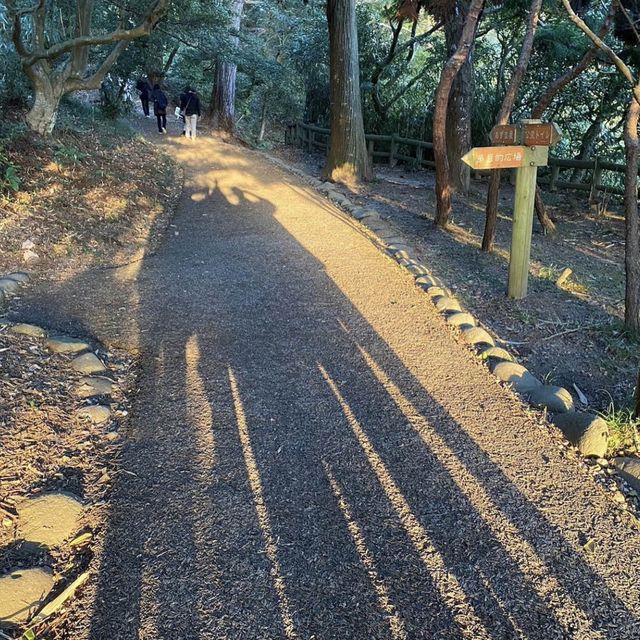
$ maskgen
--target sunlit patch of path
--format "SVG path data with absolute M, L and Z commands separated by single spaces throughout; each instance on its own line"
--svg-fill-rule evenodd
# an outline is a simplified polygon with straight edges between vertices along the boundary
M 391 636 L 394 640 L 403 640 L 408 637 L 403 620 L 397 613 L 390 596 L 389 590 L 379 574 L 373 557 L 367 546 L 362 530 L 352 514 L 352 509 L 345 497 L 343 491 L 327 463 L 323 462 L 326 475 L 353 540 L 362 563 L 365 567 L 372 585 L 377 595 L 379 606 L 386 614 L 390 628 Z
M 502 512 L 479 482 L 459 459 L 456 453 L 431 427 L 428 421 L 402 392 L 370 354 L 359 343 L 355 344 L 370 369 L 408 421 L 411 426 L 456 481 L 457 485 L 484 520 L 504 549 L 523 570 L 527 569 L 529 574 L 527 577 L 542 601 L 546 602 L 553 612 L 558 623 L 569 636 L 577 632 L 577 638 L 603 638 L 602 634 L 595 632 L 589 619 L 570 596 L 563 589 L 556 578 L 550 575 L 544 563 L 538 556 L 532 546 L 520 536 L 518 530 Z M 490 581 L 486 581 L 487 587 L 491 589 Z M 509 607 L 505 605 L 503 610 L 508 611 Z M 514 623 L 513 616 L 509 615 L 510 620 Z M 497 602 L 501 600 L 495 593 Z M 526 563 L 521 562 L 524 557 Z M 521 630 L 522 637 L 526 637 Z
M 463 636 L 475 640 L 491 639 L 491 635 L 478 616 L 456 577 L 448 571 L 443 558 L 434 546 L 425 529 L 413 513 L 409 504 L 366 434 L 334 381 L 319 361 L 317 366 L 340 406 L 348 423 L 352 430 L 379 482 L 397 514 L 407 534 L 415 548 L 421 560 L 429 571 L 433 581 L 443 600 L 450 608 Z
M 201 357 L 200 346 L 198 336 L 192 334 L 187 341 L 185 348 L 186 378 L 186 405 L 187 417 L 193 426 L 198 441 L 197 454 L 197 466 L 199 479 L 207 485 L 211 480 L 215 459 L 216 445 L 213 430 L 213 412 L 209 402 L 202 378 L 198 370 Z
M 286 637 L 291 639 L 298 638 L 285 585 L 283 573 L 278 557 L 278 551 L 276 541 L 274 536 L 264 495 L 261 477 L 251 443 L 245 412 L 234 371 L 229 366 L 228 374 L 240 440 L 257 516 L 262 533 L 267 557 L 271 563 L 274 588 L 277 593 L 281 617 Z

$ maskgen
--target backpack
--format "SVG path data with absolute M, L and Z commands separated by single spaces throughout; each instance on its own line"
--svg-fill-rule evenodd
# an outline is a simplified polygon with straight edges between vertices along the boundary
M 166 109 L 167 105 L 168 105 L 168 101 L 167 97 L 165 93 L 161 91 L 159 91 L 156 97 L 156 103 L 159 109 Z

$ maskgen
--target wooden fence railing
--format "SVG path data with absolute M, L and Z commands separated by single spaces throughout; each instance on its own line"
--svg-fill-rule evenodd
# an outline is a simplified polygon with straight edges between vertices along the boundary
M 571 189 L 589 192 L 589 200 L 595 200 L 597 192 L 605 192 L 617 195 L 623 195 L 625 190 L 616 184 L 611 184 L 612 180 L 603 183 L 603 171 L 624 174 L 626 165 L 609 162 L 600 158 L 585 160 L 556 158 L 550 156 L 547 171 L 542 171 L 538 181 L 552 191 L 559 189 Z M 395 134 L 389 135 L 366 134 L 368 154 L 373 163 L 384 163 L 394 167 L 399 161 L 413 167 L 436 167 L 433 158 L 433 144 L 430 142 L 402 137 Z M 328 149 L 330 130 L 309 124 L 297 123 L 288 125 L 285 131 L 285 143 L 305 149 L 311 152 L 321 150 L 326 153 Z M 580 170 L 589 172 L 589 179 L 586 183 L 563 179 L 562 170 Z M 489 172 L 473 172 L 477 175 Z M 617 180 L 618 185 L 623 181 Z

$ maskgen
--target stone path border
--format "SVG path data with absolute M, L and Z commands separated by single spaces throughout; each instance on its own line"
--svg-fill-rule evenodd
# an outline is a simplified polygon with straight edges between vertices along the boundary
M 78 418 L 98 424 L 106 423 L 111 417 L 111 407 L 103 400 L 113 392 L 115 383 L 107 377 L 109 369 L 89 342 L 68 336 L 51 334 L 41 326 L 25 323 L 8 323 L 8 330 L 13 333 L 44 341 L 47 349 L 51 353 L 72 356 L 68 363 L 71 370 L 85 374 L 74 391 L 75 397 L 83 403 L 75 412 Z M 72 495 L 58 492 L 45 492 L 25 499 L 21 502 L 16 521 L 16 540 L 22 540 L 47 548 L 57 547 L 64 543 L 74 545 L 75 540 L 69 541 L 81 525 L 81 515 L 84 508 L 80 501 Z M 43 568 L 39 566 L 20 570 L 0 577 L 0 583 L 4 601 L 1 611 L 0 627 L 26 626 L 31 620 L 41 623 L 45 612 L 47 617 L 59 609 L 57 599 L 47 604 L 48 596 L 54 585 L 53 578 L 48 581 L 46 590 L 32 588 L 31 581 L 32 574 L 39 578 Z M 0 278 L 0 302 L 17 292 L 20 286 L 29 280 L 28 274 L 20 273 L 20 280 L 13 280 L 13 274 Z M 63 518 L 61 503 L 70 507 L 67 519 Z M 15 576 L 26 576 L 19 581 Z M 82 575 L 84 581 L 88 577 L 86 573 Z M 15 286 L 5 282 L 15 282 Z M 87 538 L 87 533 L 79 538 Z
M 423 263 L 416 257 L 418 253 L 407 239 L 373 207 L 361 207 L 354 204 L 344 195 L 335 190 L 333 183 L 322 181 L 270 154 L 259 152 L 257 153 L 279 167 L 301 179 L 339 208 L 360 223 L 375 245 L 414 277 L 415 284 L 428 294 L 436 309 L 473 353 L 486 363 L 490 371 L 534 408 L 543 410 L 546 416 L 560 430 L 564 437 L 584 458 L 595 460 L 596 474 L 607 486 L 616 502 L 626 504 L 635 517 L 640 519 L 640 458 L 615 458 L 612 467 L 606 457 L 609 433 L 607 423 L 595 413 L 576 411 L 572 395 L 566 388 L 542 383 L 522 365 L 517 364 L 514 357 L 506 349 L 496 346 L 494 337 L 473 315 L 464 309 L 443 282 Z

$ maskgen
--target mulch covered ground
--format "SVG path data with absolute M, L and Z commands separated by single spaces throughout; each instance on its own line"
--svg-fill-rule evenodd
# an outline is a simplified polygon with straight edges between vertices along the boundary
M 111 487 L 117 473 L 116 458 L 128 414 L 127 396 L 136 381 L 133 360 L 122 353 L 98 351 L 100 358 L 110 366 L 108 374 L 117 384 L 113 397 L 100 400 L 110 405 L 112 412 L 110 419 L 100 425 L 75 415 L 76 408 L 95 403 L 100 399 L 81 400 L 73 393 L 82 375 L 70 368 L 71 355 L 50 353 L 45 347 L 44 339 L 11 334 L 8 325 L 0 323 L 0 521 L 0 575 L 20 569 L 50 566 L 57 581 L 52 597 L 61 591 L 87 567 L 92 557 L 93 536 L 101 528 Z M 62 546 L 49 550 L 22 543 L 16 533 L 18 519 L 16 506 L 23 498 L 59 491 L 71 494 L 81 500 L 86 509 L 77 535 L 88 534 L 79 539 L 75 536 Z M 38 628 L 50 633 L 61 626 L 65 616 L 56 615 Z

